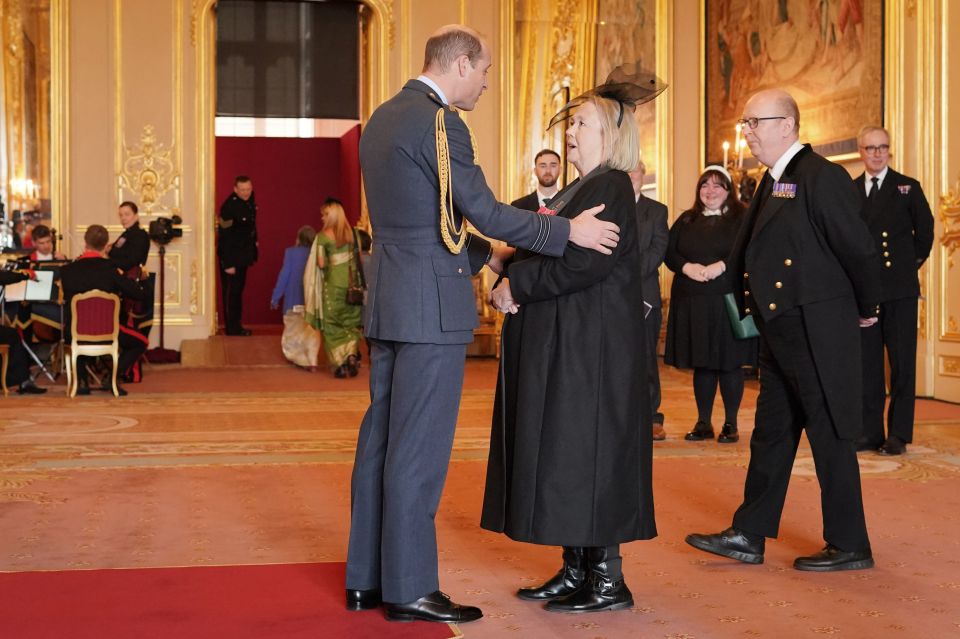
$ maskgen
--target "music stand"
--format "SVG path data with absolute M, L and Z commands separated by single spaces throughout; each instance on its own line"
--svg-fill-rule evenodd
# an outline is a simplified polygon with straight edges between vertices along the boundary
M 59 294 L 60 288 L 56 283 L 59 278 L 60 263 L 40 270 L 35 270 L 37 280 L 27 280 L 5 286 L 0 291 L 0 307 L 5 307 L 6 301 L 20 301 L 50 303 L 58 304 L 59 308 L 61 330 L 60 345 L 62 350 L 63 344 L 63 304 Z M 56 375 L 50 372 L 45 363 L 35 352 L 26 339 L 22 329 L 18 329 L 18 335 L 23 346 L 29 356 L 51 382 L 56 382 Z

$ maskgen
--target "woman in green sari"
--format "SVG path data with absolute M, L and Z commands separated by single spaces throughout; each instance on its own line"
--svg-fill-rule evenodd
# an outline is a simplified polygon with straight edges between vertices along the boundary
M 321 209 L 323 226 L 321 232 L 317 233 L 304 275 L 306 321 L 322 332 L 324 349 L 329 366 L 337 378 L 354 377 L 358 374 L 361 316 L 361 306 L 348 304 L 345 297 L 352 278 L 357 278 L 359 265 L 355 263 L 354 236 L 341 202 L 329 197 Z

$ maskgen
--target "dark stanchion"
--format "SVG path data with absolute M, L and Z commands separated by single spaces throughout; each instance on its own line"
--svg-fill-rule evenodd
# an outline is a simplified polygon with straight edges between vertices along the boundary
M 159 272 L 160 278 L 160 293 L 159 297 L 160 311 L 159 340 L 159 347 L 146 351 L 146 358 L 151 363 L 159 364 L 180 362 L 180 352 L 175 350 L 165 348 L 164 339 L 165 303 L 165 257 L 166 249 L 164 244 L 159 244 L 159 255 L 160 267 Z

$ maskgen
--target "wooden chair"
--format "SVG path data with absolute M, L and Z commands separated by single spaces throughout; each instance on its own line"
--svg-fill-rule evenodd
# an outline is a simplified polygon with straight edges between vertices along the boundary
M 8 394 L 8 389 L 6 381 L 10 351 L 10 347 L 7 343 L 0 345 L 0 357 L 2 357 L 2 367 L 0 367 L 0 387 L 2 387 L 2 393 L 5 398 Z
M 70 353 L 67 362 L 67 384 L 68 396 L 72 398 L 76 395 L 78 383 L 78 356 L 110 355 L 112 359 L 112 389 L 114 396 L 119 397 L 119 391 L 117 385 L 117 374 L 119 351 L 119 315 L 121 303 L 117 295 L 99 290 L 91 290 L 74 296 L 71 301 L 71 332 Z

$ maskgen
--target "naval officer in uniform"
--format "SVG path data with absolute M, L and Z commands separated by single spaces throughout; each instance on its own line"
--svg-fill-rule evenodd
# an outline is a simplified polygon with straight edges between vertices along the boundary
M 477 607 L 457 605 L 439 590 L 435 519 L 450 456 L 463 378 L 466 346 L 478 325 L 471 277 L 488 261 L 495 267 L 499 260 L 488 242 L 466 231 L 466 220 L 485 234 L 546 255 L 561 256 L 568 241 L 609 255 L 619 239 L 617 225 L 594 218 L 603 206 L 593 207 L 572 220 L 522 211 L 499 203 L 488 188 L 473 147 L 472 135 L 455 109 L 472 110 L 486 86 L 491 57 L 488 46 L 474 30 L 453 24 L 433 34 L 427 41 L 423 74 L 373 112 L 360 141 L 360 158 L 375 245 L 369 266 L 365 332 L 371 343 L 371 403 L 361 424 L 352 479 L 351 525 L 346 576 L 347 607 L 355 611 L 384 606 L 387 619 L 467 622 L 483 616 Z
M 741 122 L 751 152 L 767 169 L 746 216 L 727 264 L 741 284 L 734 287 L 741 313 L 754 316 L 761 336 L 760 387 L 743 501 L 734 516 L 731 527 L 717 534 L 689 534 L 687 542 L 698 549 L 753 564 L 763 563 L 765 538 L 776 536 L 801 433 L 806 430 L 820 486 L 825 546 L 820 552 L 795 559 L 794 569 L 820 572 L 869 568 L 874 565 L 866 527 L 855 443 L 861 429 L 860 328 L 875 324 L 879 284 L 879 267 L 875 247 L 860 213 L 861 200 L 846 171 L 798 142 L 800 115 L 795 100 L 785 91 L 766 90 L 748 99 Z
M 866 170 L 855 181 L 863 203 L 862 213 L 880 254 L 881 288 L 879 323 L 861 331 L 863 366 L 863 431 L 857 443 L 858 450 L 876 450 L 882 455 L 898 455 L 904 453 L 913 436 L 915 399 L 918 301 L 920 290 L 918 271 L 930 254 L 934 238 L 934 219 L 919 182 L 889 168 L 890 138 L 886 130 L 876 126 L 865 126 L 858 134 L 858 146 Z M 890 402 L 887 414 L 887 434 L 884 438 L 884 411 L 886 395 L 883 354 L 885 347 L 890 363 Z

